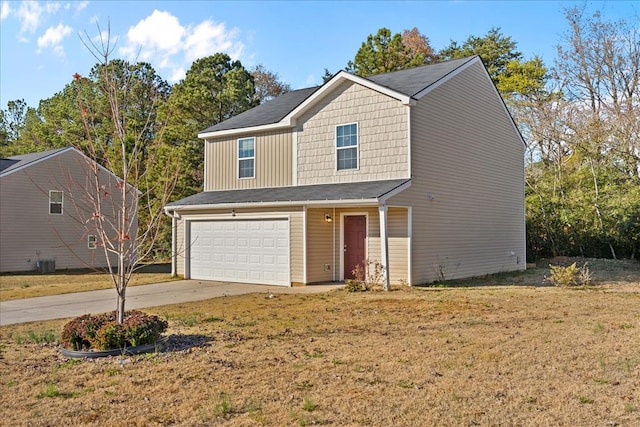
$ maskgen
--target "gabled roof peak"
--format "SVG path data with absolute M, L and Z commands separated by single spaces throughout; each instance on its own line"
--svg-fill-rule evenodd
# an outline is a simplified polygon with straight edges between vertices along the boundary
M 366 77 L 360 77 L 342 70 L 335 74 L 321 86 L 300 89 L 289 92 L 222 122 L 212 126 L 199 133 L 200 138 L 219 137 L 246 132 L 250 132 L 282 127 L 294 127 L 296 117 L 320 99 L 335 86 L 343 81 L 351 81 L 395 98 L 407 105 L 412 104 L 431 86 L 446 80 L 450 75 L 479 59 L 477 55 L 469 57 Z

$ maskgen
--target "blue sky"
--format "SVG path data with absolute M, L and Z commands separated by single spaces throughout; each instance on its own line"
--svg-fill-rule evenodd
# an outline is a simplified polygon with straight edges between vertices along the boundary
M 437 50 L 447 47 L 452 39 L 462 43 L 469 35 L 482 36 L 492 27 L 500 27 L 504 36 L 511 36 L 526 59 L 540 55 L 548 67 L 553 64 L 556 48 L 568 28 L 562 9 L 581 3 L 573 1 L 303 1 L 223 1 L 1 1 L 0 31 L 0 107 L 5 108 L 9 100 L 23 99 L 32 107 L 63 89 L 75 73 L 86 75 L 97 61 L 82 44 L 79 34 L 98 35 L 96 20 L 104 31 L 110 21 L 112 39 L 117 40 L 114 58 L 148 61 L 169 84 L 179 81 L 195 59 L 222 51 L 239 60 L 248 68 L 261 64 L 295 89 L 320 84 L 325 67 L 333 73 L 343 68 L 351 60 L 366 37 L 383 26 L 395 33 L 415 27 L 428 37 L 433 48 Z M 602 0 L 586 3 L 589 11 L 600 10 L 607 19 L 633 18 L 640 14 L 638 1 Z

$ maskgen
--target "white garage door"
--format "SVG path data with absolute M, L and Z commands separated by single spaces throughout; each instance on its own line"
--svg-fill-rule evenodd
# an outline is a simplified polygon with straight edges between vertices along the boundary
M 285 219 L 271 219 L 267 220 L 243 220 L 197 221 L 191 222 L 190 237 L 191 242 L 190 253 L 190 277 L 196 279 L 226 281 L 290 286 L 289 249 L 289 221 Z

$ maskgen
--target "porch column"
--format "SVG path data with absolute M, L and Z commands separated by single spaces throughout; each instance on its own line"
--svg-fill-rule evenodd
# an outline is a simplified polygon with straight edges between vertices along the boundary
M 386 205 L 379 205 L 380 236 L 381 257 L 381 261 L 383 268 L 383 290 L 388 291 L 389 289 L 389 254 L 388 247 L 387 218 L 387 214 L 388 210 Z

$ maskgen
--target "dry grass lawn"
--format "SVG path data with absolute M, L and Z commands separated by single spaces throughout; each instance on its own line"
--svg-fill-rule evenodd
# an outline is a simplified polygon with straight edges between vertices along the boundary
M 166 317 L 170 323 L 170 346 L 165 352 L 90 360 L 63 359 L 55 342 L 64 320 L 0 327 L 0 407 L 3 425 L 111 425 L 115 426 L 190 425 L 288 426 L 293 425 L 380 426 L 498 426 L 640 426 L 640 265 L 633 263 L 617 271 L 615 279 L 588 288 L 566 289 L 536 286 L 490 286 L 492 282 L 537 280 L 536 272 L 474 281 L 474 287 L 408 288 L 352 294 L 341 291 L 315 295 L 279 295 L 257 294 L 223 298 L 146 310 Z
M 103 273 L 89 272 L 82 270 L 75 271 L 62 271 L 52 274 L 25 273 L 15 274 L 0 274 L 0 301 L 6 301 L 27 298 L 96 290 L 114 288 L 109 275 Z M 174 280 L 168 273 L 140 273 L 133 276 L 129 285 L 133 286 L 163 282 Z

